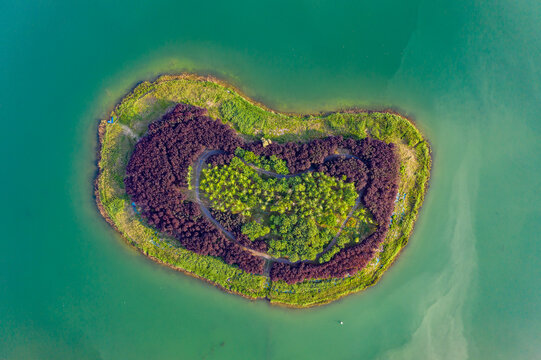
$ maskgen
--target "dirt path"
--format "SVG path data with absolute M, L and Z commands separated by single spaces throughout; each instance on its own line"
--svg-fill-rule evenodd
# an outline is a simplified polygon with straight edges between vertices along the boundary
M 265 264 L 262 276 L 263 275 L 267 277 L 270 277 L 270 270 L 274 261 L 271 259 L 267 259 L 265 263 Z
M 132 129 L 125 125 L 121 124 L 119 124 L 124 134 L 130 137 L 136 141 L 140 140 L 139 139 L 139 136 L 138 136 L 134 133 Z

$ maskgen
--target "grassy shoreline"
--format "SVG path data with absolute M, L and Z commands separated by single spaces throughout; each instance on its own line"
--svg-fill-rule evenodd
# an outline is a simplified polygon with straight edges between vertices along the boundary
M 266 298 L 270 303 L 292 307 L 306 307 L 328 303 L 351 293 L 357 292 L 376 283 L 407 243 L 428 187 L 431 165 L 430 146 L 411 120 L 402 116 L 395 111 L 370 111 L 358 109 L 304 115 L 293 113 L 278 113 L 250 99 L 230 85 L 215 78 L 186 74 L 177 76 L 165 75 L 152 82 L 142 82 L 116 106 L 112 113 L 115 118 L 115 124 L 109 124 L 104 119 L 99 124 L 98 171 L 95 183 L 95 196 L 100 213 L 122 236 L 128 243 L 150 258 L 167 266 L 204 280 L 228 292 L 237 294 L 250 299 Z M 143 136 L 149 123 L 159 118 L 178 101 L 207 108 L 211 118 L 219 118 L 231 125 L 248 139 L 266 138 L 275 141 L 304 141 L 333 134 L 359 138 L 367 135 L 397 144 L 402 167 L 399 193 L 407 196 L 395 203 L 396 220 L 390 228 L 381 253 L 372 263 L 356 275 L 342 279 L 312 280 L 292 285 L 279 282 L 272 282 L 264 276 L 244 273 L 218 259 L 192 253 L 175 245 L 175 240 L 158 234 L 144 223 L 133 208 L 122 186 L 125 167 L 138 137 Z

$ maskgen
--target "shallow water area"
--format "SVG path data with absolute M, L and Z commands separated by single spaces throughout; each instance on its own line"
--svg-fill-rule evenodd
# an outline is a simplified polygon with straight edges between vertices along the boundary
M 2 132 L 4 249 L 0 255 L 0 358 L 13 359 L 175 359 L 282 358 L 467 359 L 533 359 L 540 353 L 541 319 L 539 308 L 541 297 L 539 196 L 540 159 L 541 61 L 541 5 L 537 2 L 402 2 L 390 0 L 371 4 L 325 2 L 240 3 L 100 2 L 86 5 L 69 2 L 13 2 L 0 5 L 1 28 L 0 63 Z M 92 196 L 98 121 L 139 81 L 184 71 L 210 73 L 231 82 L 252 98 L 280 111 L 311 112 L 347 107 L 394 107 L 413 118 L 432 144 L 434 163 L 430 189 L 412 238 L 398 260 L 375 287 L 327 306 L 305 310 L 290 310 L 240 298 L 156 264 L 130 249 L 99 216 Z

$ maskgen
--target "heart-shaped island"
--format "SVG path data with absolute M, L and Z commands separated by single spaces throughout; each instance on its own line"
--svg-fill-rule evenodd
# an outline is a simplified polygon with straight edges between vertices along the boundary
M 273 302 L 301 308 L 326 303 L 375 283 L 407 243 L 426 191 L 431 162 L 429 145 L 410 121 L 398 114 L 387 112 L 349 111 L 315 115 L 279 114 L 251 101 L 229 86 L 214 79 L 184 75 L 162 77 L 153 83 L 142 83 L 115 108 L 110 119 L 100 124 L 100 151 L 99 172 L 96 182 L 96 197 L 102 215 L 134 246 L 150 257 L 174 268 L 205 279 L 229 291 L 251 298 L 266 298 Z

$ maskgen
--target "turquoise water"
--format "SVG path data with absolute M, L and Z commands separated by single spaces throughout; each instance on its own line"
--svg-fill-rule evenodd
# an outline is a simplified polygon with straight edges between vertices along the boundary
M 90 3 L 34 1 L 0 3 L 0 114 L 2 121 L 2 248 L 0 254 L 0 359 L 536 359 L 541 352 L 540 188 L 541 170 L 541 2 L 535 1 L 412 1 L 384 0 L 376 2 L 359 1 L 187 2 L 94 1 Z M 278 308 L 226 294 L 204 283 L 157 265 L 130 249 L 98 215 L 92 195 L 97 123 L 136 83 L 162 73 L 187 71 L 214 74 L 235 84 L 251 96 L 279 110 L 298 111 L 328 110 L 355 104 L 366 107 L 393 106 L 413 117 L 432 142 L 435 163 L 430 190 L 409 246 L 377 286 L 328 306 L 301 311 Z

